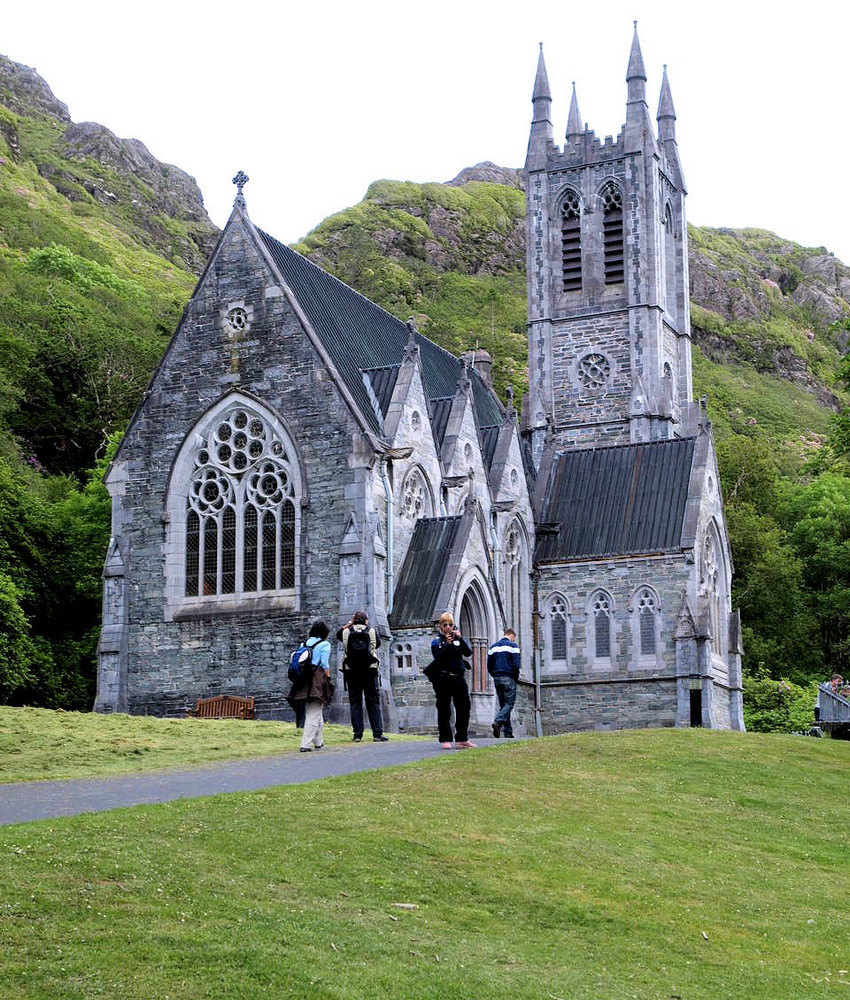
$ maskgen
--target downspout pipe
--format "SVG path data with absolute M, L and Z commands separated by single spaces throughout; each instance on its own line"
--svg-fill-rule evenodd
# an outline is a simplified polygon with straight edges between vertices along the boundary
M 386 532 L 387 538 L 387 559 L 386 580 L 387 592 L 386 609 L 388 615 L 392 614 L 394 598 L 394 500 L 387 473 L 387 458 L 382 458 L 380 462 L 380 473 L 385 492 L 387 508 L 387 528 Z
M 533 605 L 532 614 L 533 636 L 533 665 L 535 697 L 534 708 L 536 736 L 540 739 L 543 735 L 542 716 L 541 675 L 540 620 L 538 590 L 539 572 L 535 564 L 532 571 L 532 585 Z

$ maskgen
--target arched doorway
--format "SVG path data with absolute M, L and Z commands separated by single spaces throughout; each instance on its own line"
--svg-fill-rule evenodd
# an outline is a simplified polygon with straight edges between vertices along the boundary
M 489 618 L 484 596 L 478 583 L 474 580 L 467 589 L 462 599 L 459 620 L 460 632 L 467 640 L 472 649 L 472 667 L 471 690 L 472 694 L 488 694 L 490 689 L 490 682 L 486 667 Z

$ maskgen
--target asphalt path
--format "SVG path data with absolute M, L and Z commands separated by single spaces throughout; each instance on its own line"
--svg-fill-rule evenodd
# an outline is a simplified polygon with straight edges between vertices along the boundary
M 107 778 L 53 780 L 0 784 L 0 825 L 10 825 L 65 816 L 235 792 L 253 791 L 274 786 L 295 784 L 438 757 L 446 758 L 473 750 L 443 750 L 435 740 L 398 741 L 391 738 L 388 743 L 373 743 L 368 739 L 360 744 L 302 754 L 296 751 L 270 757 L 254 758 L 200 766 L 184 770 L 166 770 Z M 475 742 L 480 747 L 507 742 L 476 737 Z

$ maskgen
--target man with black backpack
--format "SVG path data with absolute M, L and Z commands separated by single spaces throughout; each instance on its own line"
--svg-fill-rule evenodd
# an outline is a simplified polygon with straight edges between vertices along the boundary
M 364 696 L 374 742 L 387 742 L 383 731 L 378 682 L 378 669 L 379 661 L 374 651 L 380 646 L 380 639 L 375 629 L 368 626 L 368 617 L 364 611 L 356 611 L 348 623 L 337 632 L 337 640 L 343 644 L 344 654 L 342 666 L 344 679 L 348 692 L 353 733 L 353 741 L 360 742 L 363 736 L 363 702 Z

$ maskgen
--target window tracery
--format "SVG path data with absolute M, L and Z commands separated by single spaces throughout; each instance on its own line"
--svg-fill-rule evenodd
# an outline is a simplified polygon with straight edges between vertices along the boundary
M 407 474 L 402 487 L 402 514 L 415 520 L 421 517 L 427 517 L 431 515 L 430 491 L 423 474 L 419 468 L 415 467 Z
M 556 594 L 550 599 L 547 614 L 549 630 L 549 658 L 552 663 L 566 663 L 568 656 L 567 616 L 568 612 L 566 600 L 560 595 Z
M 603 215 L 604 269 L 606 285 L 622 283 L 624 279 L 624 242 L 622 193 L 615 184 L 609 182 L 601 192 Z
M 593 631 L 593 652 L 595 661 L 609 661 L 611 656 L 611 616 L 612 606 L 610 596 L 602 590 L 593 595 L 590 608 Z
M 297 478 L 285 446 L 264 417 L 241 403 L 226 409 L 216 421 L 207 438 L 199 438 L 190 456 L 191 470 L 185 504 L 185 596 L 189 598 L 268 592 L 285 592 L 294 590 L 297 523 Z
M 581 290 L 582 284 L 581 214 L 579 200 L 576 193 L 569 191 L 564 198 L 562 210 L 561 228 L 562 246 L 562 283 L 564 291 Z
M 607 385 L 611 372 L 611 366 L 609 360 L 601 353 L 594 352 L 585 355 L 579 360 L 577 371 L 578 380 L 584 389 L 590 391 L 602 389 Z
M 637 598 L 637 608 L 639 619 L 640 655 L 644 657 L 655 656 L 656 652 L 656 618 L 658 611 L 655 595 L 649 588 L 644 588 L 639 591 Z

